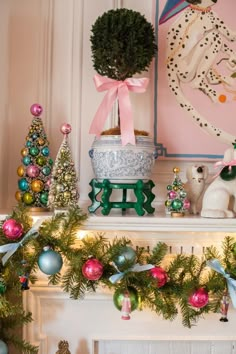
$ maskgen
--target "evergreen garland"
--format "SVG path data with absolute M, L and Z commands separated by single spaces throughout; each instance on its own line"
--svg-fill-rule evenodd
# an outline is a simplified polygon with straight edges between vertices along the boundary
M 77 233 L 87 216 L 78 206 L 74 206 L 64 213 L 55 214 L 51 217 L 44 220 L 38 230 L 38 234 L 33 236 L 11 256 L 4 266 L 1 264 L 0 271 L 6 285 L 6 291 L 0 295 L 0 337 L 7 345 L 11 344 L 20 349 L 22 353 L 32 354 L 39 352 L 37 348 L 15 336 L 12 331 L 22 324 L 26 324 L 33 320 L 31 314 L 24 311 L 21 302 L 21 285 L 19 281 L 19 275 L 22 270 L 22 259 L 26 260 L 30 283 L 37 282 L 38 258 L 44 246 L 49 245 L 57 252 L 63 256 L 65 272 L 48 276 L 49 285 L 58 285 L 74 299 L 82 299 L 89 292 L 95 292 L 98 287 L 105 286 L 114 294 L 117 290 L 132 287 L 137 291 L 140 309 L 149 308 L 167 320 L 173 320 L 180 312 L 183 325 L 189 328 L 196 323 L 203 314 L 219 312 L 222 297 L 227 289 L 227 281 L 221 274 L 207 267 L 207 260 L 217 259 L 232 278 L 236 280 L 236 243 L 234 238 L 228 236 L 223 240 L 222 254 L 213 246 L 207 248 L 203 257 L 198 257 L 194 255 L 169 255 L 166 243 L 158 242 L 152 250 L 142 247 L 133 247 L 131 242 L 127 237 L 117 238 L 109 240 L 101 233 L 78 240 Z M 92 256 L 103 264 L 103 272 L 100 278 L 95 281 L 89 280 L 83 275 L 82 268 L 84 264 Z M 150 271 L 133 271 L 132 267 L 137 263 L 141 265 L 150 264 L 164 269 L 169 279 L 162 286 L 158 287 L 156 279 L 151 276 Z M 109 278 L 118 272 L 113 261 L 121 254 L 124 247 L 132 247 L 135 253 L 135 261 L 127 260 L 118 271 L 123 272 L 120 280 L 112 283 Z M 14 218 L 22 224 L 24 229 L 24 235 L 31 229 L 33 220 L 24 207 L 18 206 L 8 218 Z M 189 304 L 189 296 L 198 288 L 203 288 L 209 293 L 209 302 L 201 308 L 195 308 Z M 3 220 L 0 226 L 0 246 L 13 242 L 5 237 L 2 228 Z

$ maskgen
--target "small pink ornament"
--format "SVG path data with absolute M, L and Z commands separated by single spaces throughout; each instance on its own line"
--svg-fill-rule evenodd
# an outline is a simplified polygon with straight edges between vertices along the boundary
M 157 279 L 157 287 L 159 288 L 165 285 L 168 279 L 168 276 L 166 272 L 163 268 L 159 267 L 155 267 L 150 270 L 150 272 L 151 276 L 156 279 Z
M 175 199 L 177 195 L 178 194 L 174 191 L 170 191 L 169 194 L 169 198 L 171 199 Z
M 203 288 L 200 288 L 194 292 L 189 298 L 188 301 L 190 305 L 197 308 L 201 308 L 207 305 L 209 300 L 209 296 L 207 291 Z
M 3 232 L 8 239 L 15 240 L 21 237 L 23 233 L 23 228 L 22 224 L 21 224 L 14 219 L 9 219 L 5 221 L 2 226 Z
M 38 177 L 40 172 L 39 168 L 35 165 L 29 165 L 26 170 L 27 175 L 32 178 Z
M 94 258 L 90 258 L 92 259 L 88 259 L 83 265 L 82 268 L 82 272 L 85 278 L 86 278 L 89 280 L 97 280 L 102 276 L 103 272 L 103 267 L 102 263 L 98 260 Z
M 187 199 L 185 199 L 183 204 L 183 208 L 186 210 L 188 210 L 190 207 L 190 201 Z
M 64 123 L 61 127 L 61 129 L 60 129 L 62 133 L 66 135 L 70 133 L 72 129 L 70 124 L 66 123 Z
M 30 111 L 32 115 L 36 117 L 40 116 L 43 110 L 42 106 L 36 103 L 34 104 L 30 107 Z

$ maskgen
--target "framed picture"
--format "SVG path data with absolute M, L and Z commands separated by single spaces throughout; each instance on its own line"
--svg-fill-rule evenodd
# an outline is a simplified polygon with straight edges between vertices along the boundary
M 168 0 L 157 0 L 153 3 L 156 34 L 158 39 L 158 55 L 155 63 L 154 72 L 154 139 L 158 155 L 158 159 L 183 159 L 210 160 L 221 159 L 224 152 L 229 145 L 221 141 L 213 135 L 207 133 L 196 124 L 190 113 L 181 108 L 180 104 L 171 90 L 167 78 L 167 62 L 168 58 L 167 53 L 168 46 L 167 37 L 171 25 L 178 20 L 179 16 L 183 16 L 183 12 L 188 8 L 180 11 L 163 23 L 159 23 L 164 8 Z M 228 56 L 222 49 L 216 57 L 213 70 L 230 78 L 233 83 L 233 87 L 223 82 L 212 85 L 212 89 L 217 93 L 217 99 L 215 103 L 200 89 L 196 88 L 192 88 L 191 82 L 180 83 L 180 89 L 183 95 L 199 114 L 212 125 L 228 133 L 236 136 L 236 79 L 236 75 L 233 70 L 227 69 Z M 219 0 L 216 4 L 212 6 L 212 9 L 227 26 L 236 32 L 235 17 L 236 4 L 235 0 Z M 186 28 L 181 42 L 177 41 L 173 45 L 172 51 L 177 55 L 181 54 L 181 48 L 188 44 L 188 32 L 195 23 L 192 21 Z M 230 41 L 222 35 L 222 47 L 226 44 L 231 49 L 236 52 L 236 42 Z M 174 4 L 179 0 L 173 0 Z M 201 35 L 200 31 L 196 36 Z M 174 35 L 172 40 L 175 41 Z

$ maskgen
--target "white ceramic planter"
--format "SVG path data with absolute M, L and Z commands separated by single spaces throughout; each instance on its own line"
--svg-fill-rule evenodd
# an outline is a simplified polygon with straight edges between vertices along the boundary
M 95 139 L 89 152 L 94 173 L 97 180 L 100 181 L 107 179 L 114 183 L 134 183 L 138 180 L 148 181 L 151 177 L 152 168 L 155 161 L 155 150 L 152 138 L 144 136 L 136 136 L 136 145 L 128 144 L 122 147 L 120 135 L 105 136 L 105 135 Z

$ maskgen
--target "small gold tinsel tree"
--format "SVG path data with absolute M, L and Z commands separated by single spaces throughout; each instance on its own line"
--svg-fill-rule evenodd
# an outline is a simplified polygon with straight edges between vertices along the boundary
M 48 205 L 50 209 L 62 209 L 77 205 L 79 196 L 78 187 L 78 180 L 74 164 L 72 157 L 71 150 L 68 141 L 68 136 L 71 131 L 71 127 L 69 123 L 64 123 L 61 127 L 61 131 L 64 136 L 63 140 L 58 152 L 52 172 L 50 188 L 49 192 Z

